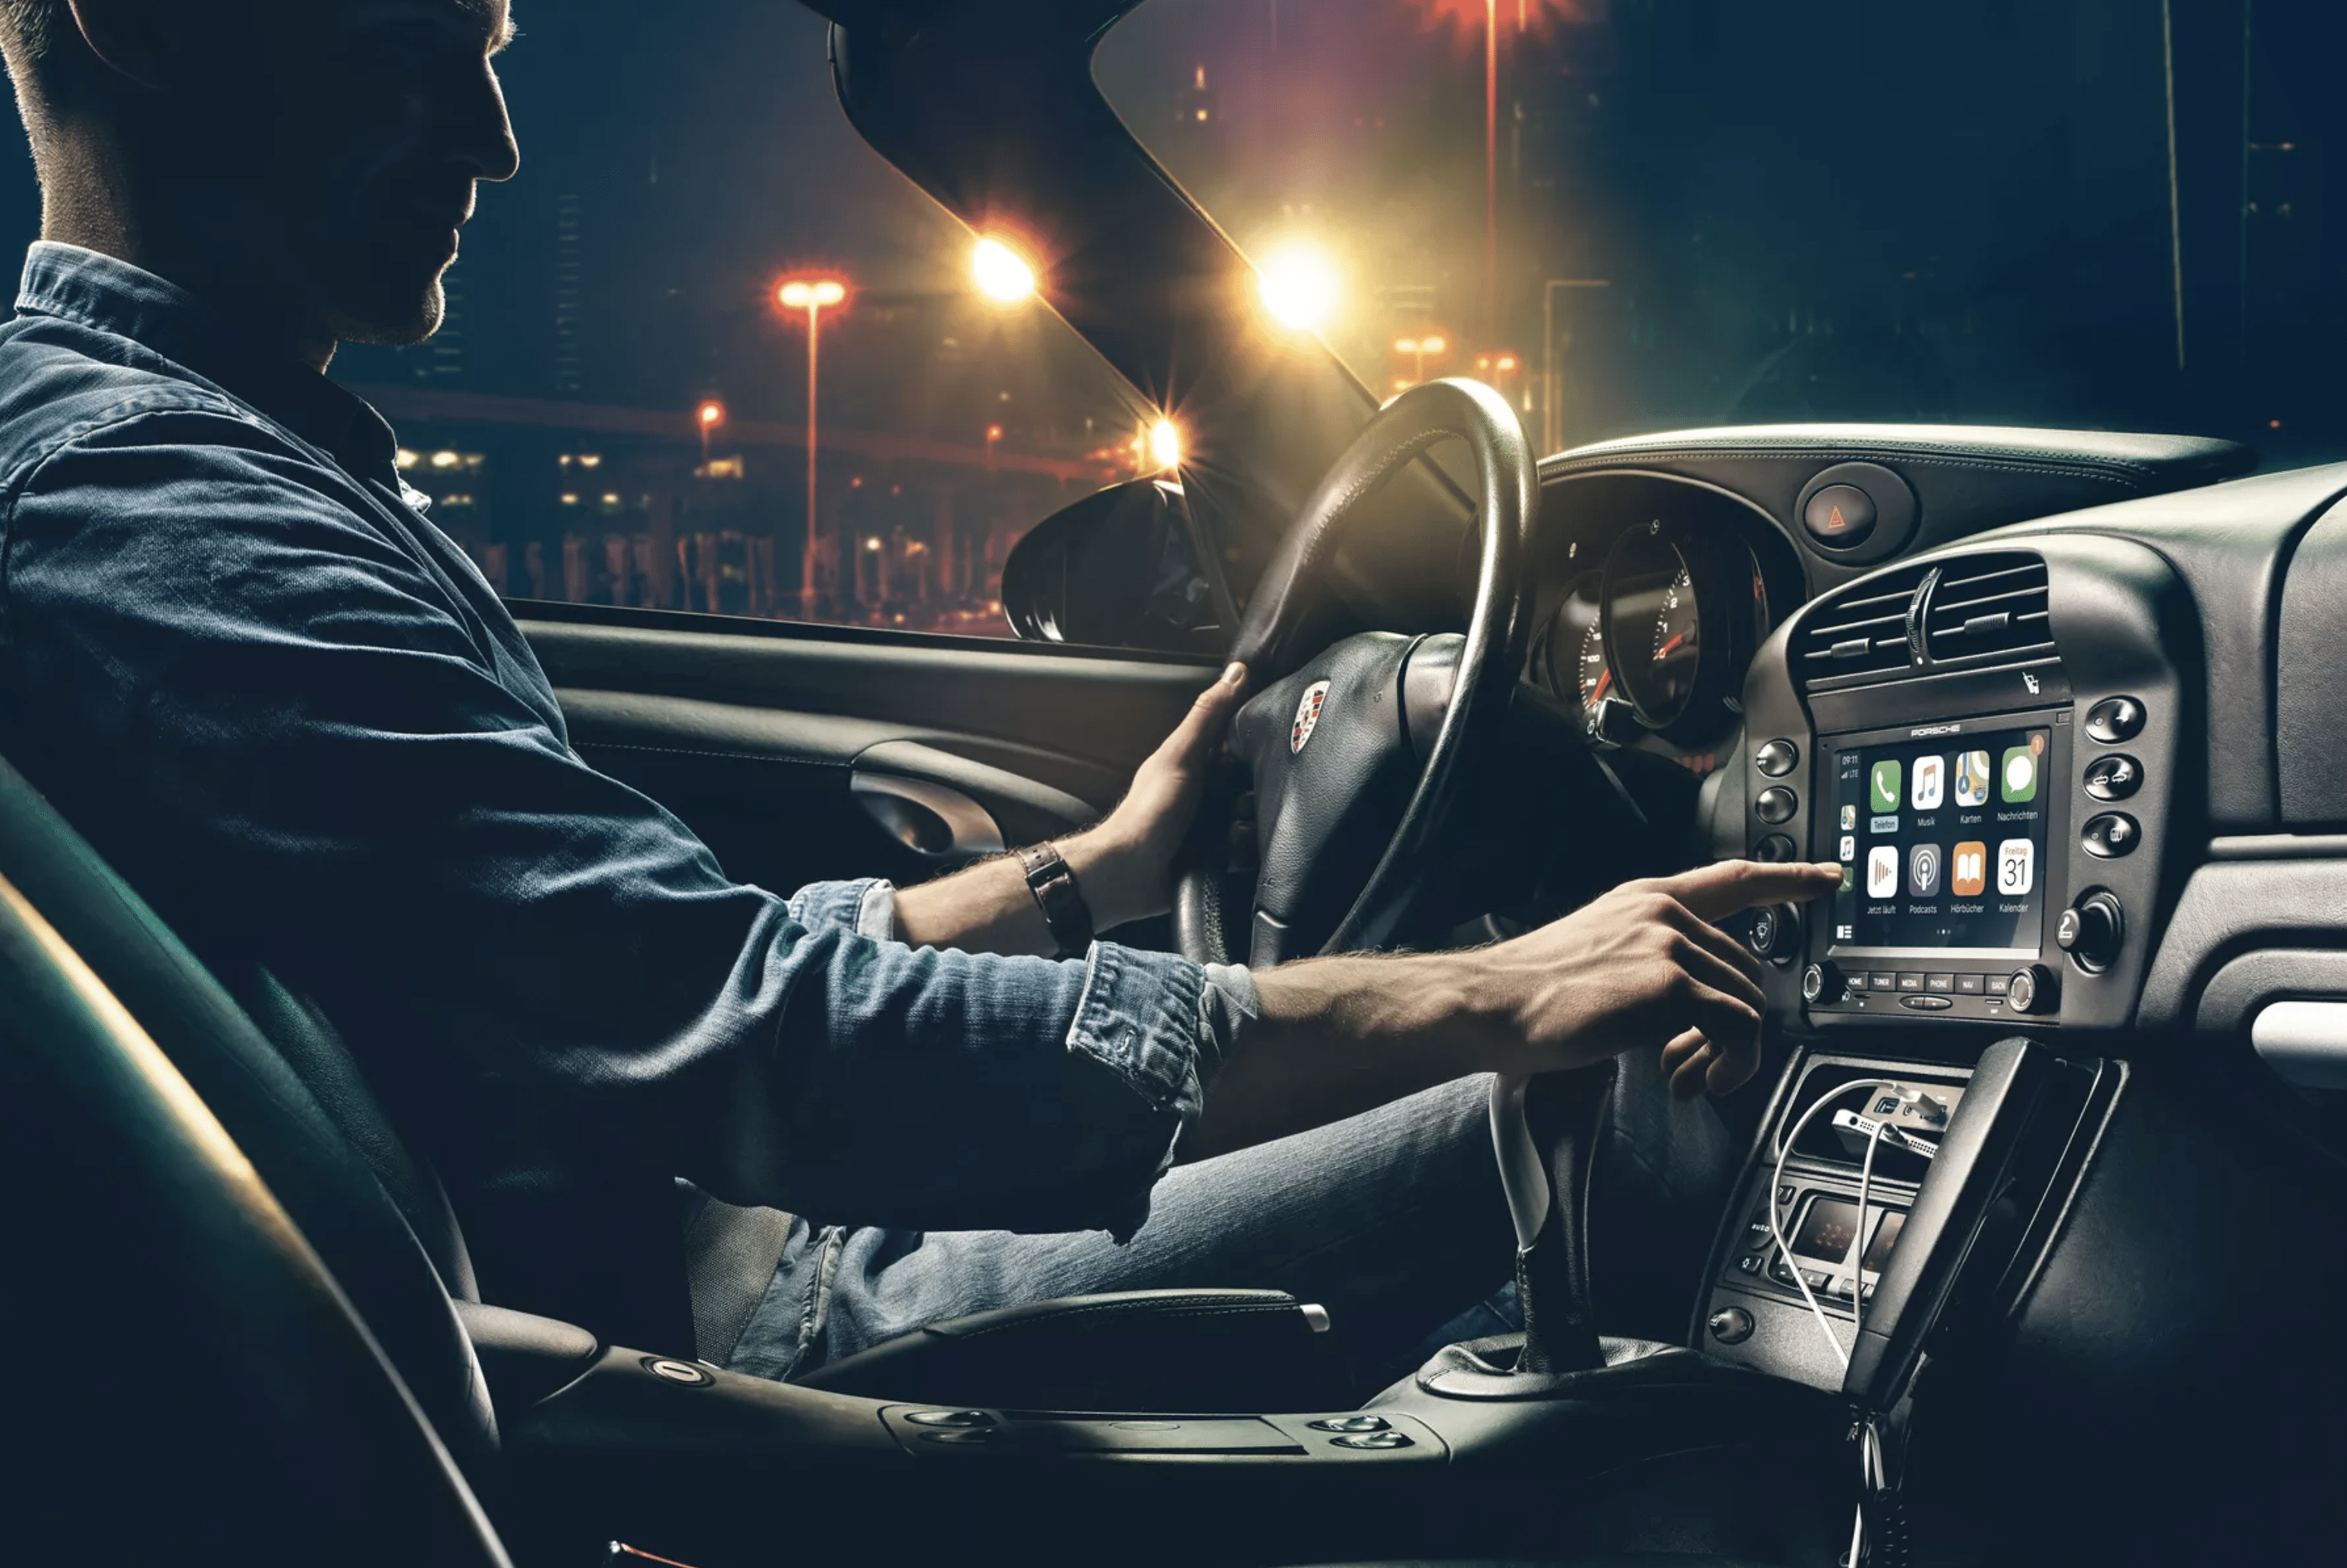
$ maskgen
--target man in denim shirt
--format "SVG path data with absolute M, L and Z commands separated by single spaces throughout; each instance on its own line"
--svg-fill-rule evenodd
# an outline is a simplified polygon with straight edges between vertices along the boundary
M 488 1300 L 579 1320 L 618 1341 L 677 1345 L 683 1294 L 672 1184 L 851 1225 L 799 1224 L 734 1361 L 781 1377 L 936 1317 L 1056 1294 L 1162 1284 L 1278 1286 L 1311 1294 L 1395 1348 L 1474 1301 L 1508 1254 L 1473 1072 L 1551 1070 L 1657 1048 L 1682 1094 L 1730 1087 L 1752 1070 L 1760 1002 L 1750 959 L 1713 924 L 1735 908 L 1829 890 L 1833 868 L 1726 866 L 1617 894 L 1542 932 L 1471 955 L 1316 961 L 1253 975 L 1102 943 L 1064 962 L 1015 861 L 999 861 L 917 889 L 819 884 L 786 898 L 733 882 L 677 819 L 579 760 L 547 679 L 501 603 L 396 475 L 391 429 L 323 374 L 339 341 L 418 342 L 439 324 L 440 282 L 479 181 L 511 178 L 518 157 L 490 62 L 510 33 L 504 0 L 0 0 L 0 26 L 43 182 L 46 212 L 0 364 L 0 746 L 114 864 L 207 950 L 259 958 L 319 1000 L 453 1191 Z M 1235 669 L 1212 688 L 1103 825 L 1059 845 L 1101 927 L 1159 910 L 1201 771 L 1244 684 Z

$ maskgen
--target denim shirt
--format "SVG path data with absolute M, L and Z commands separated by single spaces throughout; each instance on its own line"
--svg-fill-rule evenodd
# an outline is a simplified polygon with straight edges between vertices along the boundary
M 258 356 L 200 302 L 166 281 L 93 251 L 43 242 L 31 249 L 15 321 L 0 328 L 0 749 L 201 951 L 263 961 L 333 1018 L 405 1132 L 436 1163 L 467 1232 L 485 1299 L 580 1321 L 613 1338 L 676 1346 L 685 1306 L 673 1182 L 835 1222 L 936 1229 L 1126 1230 L 1137 1224 L 1248 999 L 1245 977 L 1102 942 L 1079 962 L 914 948 L 891 940 L 886 887 L 818 883 L 786 897 L 729 879 L 709 850 L 661 805 L 580 761 L 548 679 L 500 600 L 397 476 L 392 429 L 365 404 L 300 364 Z

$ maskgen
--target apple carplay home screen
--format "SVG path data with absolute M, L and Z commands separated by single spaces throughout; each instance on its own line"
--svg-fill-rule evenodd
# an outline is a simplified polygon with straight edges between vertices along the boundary
M 1953 948 L 2034 954 L 2040 943 L 2050 776 L 2048 729 L 2033 727 L 1854 747 L 1840 752 L 1835 804 L 1827 835 L 1844 869 L 1835 908 L 1835 946 L 1870 948 Z

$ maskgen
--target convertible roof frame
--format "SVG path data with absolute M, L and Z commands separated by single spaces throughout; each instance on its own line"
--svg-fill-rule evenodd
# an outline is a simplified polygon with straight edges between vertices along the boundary
M 812 7 L 833 21 L 828 45 L 835 90 L 850 122 L 877 152 L 973 231 L 1010 236 L 1035 259 L 1041 297 L 1151 405 L 1174 418 L 1184 432 L 1183 479 L 1201 518 L 1238 561 L 1232 586 L 1243 591 L 1322 476 L 1376 411 L 1378 402 L 1317 337 L 1278 328 L 1261 308 L 1255 270 L 1238 248 L 1142 145 L 1105 99 L 1092 74 L 1092 56 L 1108 29 L 1143 0 L 815 0 Z M 1347 572 L 1348 597 L 1368 623 L 1411 630 L 1456 624 L 1459 531 L 1472 516 L 1465 492 L 1424 460 L 1398 477 L 1362 515 L 1347 555 L 1379 563 L 1374 578 Z

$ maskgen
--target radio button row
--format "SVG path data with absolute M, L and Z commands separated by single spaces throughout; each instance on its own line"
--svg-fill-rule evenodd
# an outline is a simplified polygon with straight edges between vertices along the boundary
M 1952 999 L 1943 996 L 1924 994 L 1902 995 L 1900 999 L 1902 1007 L 1920 1011 L 1933 1011 L 1948 1009 L 1953 1006 Z

